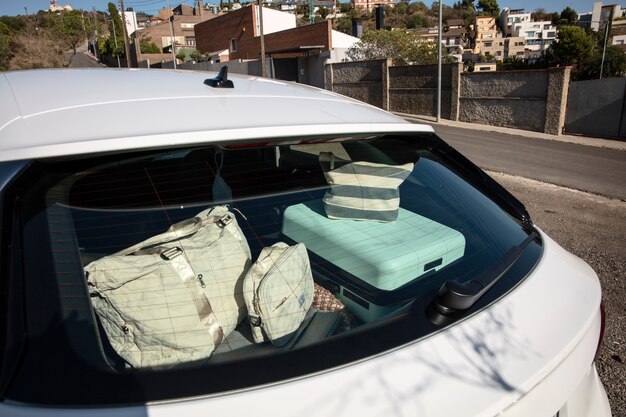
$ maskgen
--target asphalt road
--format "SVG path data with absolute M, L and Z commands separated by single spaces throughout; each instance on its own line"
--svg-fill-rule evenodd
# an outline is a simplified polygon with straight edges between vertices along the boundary
M 524 137 L 520 136 L 440 125 L 433 125 L 437 134 L 475 163 L 484 169 L 533 179 L 626 201 L 626 152 L 562 142 Z
M 95 60 L 89 56 L 82 52 L 78 52 L 71 57 L 70 67 L 102 67 L 102 65 Z

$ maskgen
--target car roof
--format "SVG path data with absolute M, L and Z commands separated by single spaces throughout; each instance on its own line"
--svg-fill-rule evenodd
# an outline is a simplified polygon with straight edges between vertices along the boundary
M 413 124 L 365 103 L 321 89 L 283 81 L 249 76 L 230 75 L 234 88 L 214 88 L 204 84 L 205 79 L 214 77 L 217 73 L 147 69 L 56 69 L 8 72 L 0 75 L 0 161 L 38 158 L 133 149 L 154 148 L 189 144 L 254 139 L 275 139 L 319 135 L 433 131 L 430 126 Z

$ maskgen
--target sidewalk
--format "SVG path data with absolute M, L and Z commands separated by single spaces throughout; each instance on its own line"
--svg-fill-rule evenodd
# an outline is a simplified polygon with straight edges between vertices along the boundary
M 609 149 L 621 151 L 626 151 L 626 141 L 612 140 L 606 139 L 567 135 L 561 135 L 557 136 L 538 132 L 516 129 L 487 125 L 453 121 L 444 119 L 437 123 L 435 117 L 416 115 L 394 112 L 396 115 L 414 123 L 422 123 L 432 125 L 434 128 L 437 124 L 447 126 L 473 130 L 486 131 L 494 132 L 543 140 L 548 140 Z

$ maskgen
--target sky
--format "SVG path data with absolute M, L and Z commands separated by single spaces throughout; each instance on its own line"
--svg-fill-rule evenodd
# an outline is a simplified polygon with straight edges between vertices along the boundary
M 502 0 L 498 0 L 499 8 L 508 7 L 515 9 L 525 9 L 528 11 L 533 11 L 538 8 L 544 8 L 548 11 L 560 11 L 567 6 L 571 7 L 579 13 L 589 12 L 592 8 L 594 0 Z M 17 15 L 26 13 L 25 6 L 27 9 L 28 13 L 35 13 L 40 10 L 48 9 L 49 4 L 49 0 L 0 0 L 0 15 Z M 156 14 L 158 9 L 166 7 L 169 1 L 170 6 L 174 7 L 182 2 L 189 5 L 193 5 L 193 0 L 124 0 L 124 8 L 132 7 L 137 11 L 142 11 L 152 14 Z M 90 10 L 94 7 L 98 10 L 106 10 L 108 2 L 111 1 L 119 5 L 119 0 L 57 0 L 57 5 L 64 5 L 69 4 L 76 9 Z M 603 2 L 607 4 L 621 4 L 623 7 L 626 3 L 616 0 Z M 443 3 L 450 5 L 454 3 L 454 0 L 443 0 Z M 428 5 L 432 4 L 432 0 L 422 0 Z M 210 3 L 219 3 L 219 0 L 209 0 Z

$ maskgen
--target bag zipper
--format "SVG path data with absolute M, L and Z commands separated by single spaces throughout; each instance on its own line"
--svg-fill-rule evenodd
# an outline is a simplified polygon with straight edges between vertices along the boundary
M 259 281 L 254 293 L 253 306 L 256 314 L 253 318 L 251 315 L 251 324 L 253 320 L 259 323 L 255 326 L 261 326 L 268 334 L 270 329 L 266 329 L 266 323 L 262 320 L 262 316 L 265 316 L 277 309 L 264 312 L 260 305 L 261 293 L 265 286 L 267 286 L 265 276 Z M 296 248 L 296 246 L 288 246 L 274 263 L 274 265 L 269 269 L 265 275 L 268 275 L 272 271 L 284 263 L 285 258 L 293 252 Z M 289 297 L 285 297 L 279 304 L 280 307 L 287 299 Z

